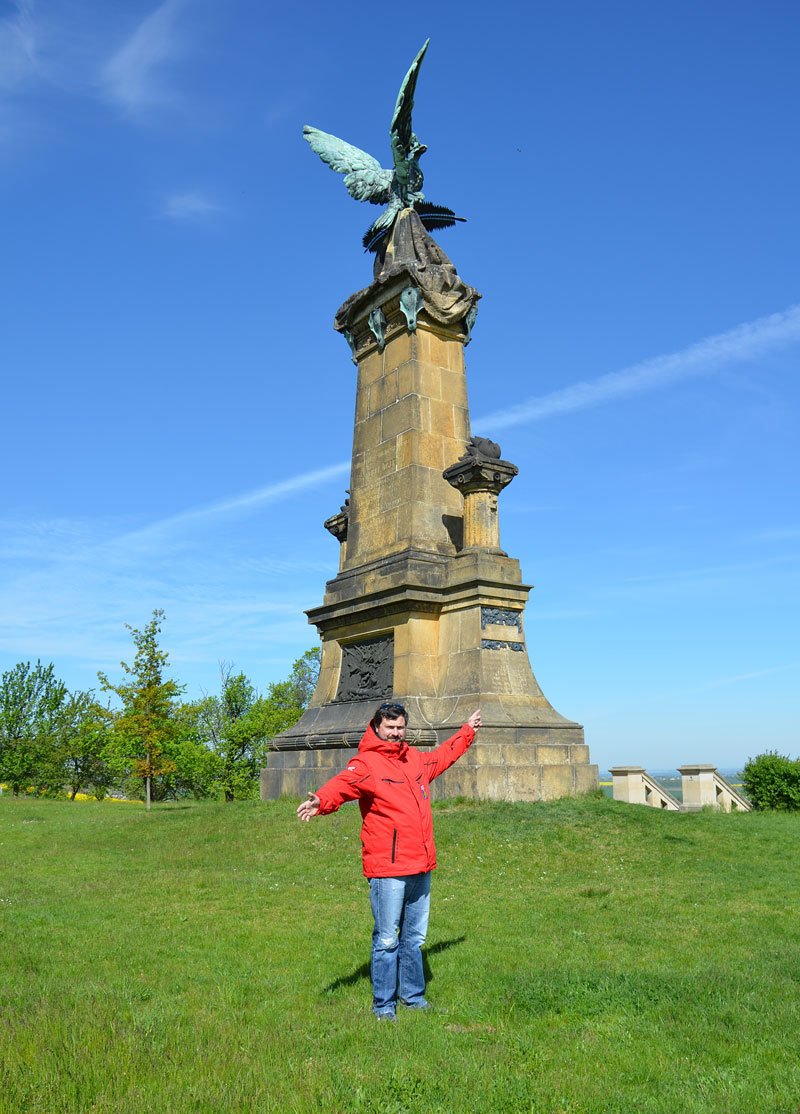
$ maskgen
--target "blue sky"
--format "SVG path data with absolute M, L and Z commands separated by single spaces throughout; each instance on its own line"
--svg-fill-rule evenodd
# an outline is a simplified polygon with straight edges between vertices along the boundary
M 0 198 L 4 221 L 0 347 L 4 397 L 0 521 L 0 669 L 40 656 L 73 688 L 87 688 L 131 653 L 125 622 L 141 627 L 156 606 L 166 610 L 163 643 L 189 698 L 217 688 L 220 661 L 232 662 L 263 689 L 316 639 L 304 616 L 337 568 L 337 544 L 321 527 L 345 497 L 356 381 L 346 344 L 330 327 L 338 304 L 372 277 L 359 240 L 378 210 L 356 204 L 300 138 L 304 122 L 331 131 L 388 162 L 388 124 L 400 80 L 425 37 L 432 38 L 417 89 L 414 128 L 427 145 L 425 195 L 467 216 L 468 224 L 438 234 L 439 241 L 484 300 L 466 361 L 474 432 L 497 439 L 521 473 L 501 499 L 501 541 L 534 586 L 525 622 L 532 665 L 547 696 L 562 713 L 583 723 L 594 761 L 665 767 L 692 760 L 734 765 L 767 748 L 798 753 L 798 362 L 800 358 L 799 7 L 793 2 L 462 4 L 419 11 L 359 4 L 281 6 L 241 0 L 100 3 L 95 0 L 6 0 L 0 7 Z

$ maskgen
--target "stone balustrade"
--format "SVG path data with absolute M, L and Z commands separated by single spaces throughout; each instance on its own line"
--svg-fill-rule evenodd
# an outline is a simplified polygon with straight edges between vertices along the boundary
M 729 812 L 734 810 L 743 811 L 750 811 L 752 807 L 749 801 L 733 786 L 719 774 L 716 767 L 711 764 L 686 764 L 678 768 L 682 781 L 683 810 L 692 811 L 710 806 Z
M 647 805 L 671 811 L 679 811 L 681 807 L 678 801 L 664 789 L 641 766 L 619 766 L 611 769 L 614 799 L 628 803 Z
M 682 783 L 682 803 L 668 792 L 641 766 L 620 766 L 611 768 L 613 795 L 614 800 L 635 804 L 641 804 L 672 811 L 696 811 L 706 807 L 712 807 L 727 811 L 750 811 L 752 807 L 749 801 L 717 771 L 713 764 L 694 763 L 678 767 Z

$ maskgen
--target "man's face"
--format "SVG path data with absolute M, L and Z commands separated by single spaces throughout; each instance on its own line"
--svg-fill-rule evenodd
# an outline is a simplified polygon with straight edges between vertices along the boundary
M 403 716 L 394 718 L 384 718 L 380 723 L 377 729 L 376 733 L 381 740 L 402 743 L 405 738 L 406 724 L 405 718 Z

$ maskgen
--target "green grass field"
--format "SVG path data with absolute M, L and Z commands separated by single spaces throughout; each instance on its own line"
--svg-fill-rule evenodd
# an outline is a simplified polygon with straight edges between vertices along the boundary
M 695 1112 L 792 1112 L 800 1110 L 800 1019 L 799 816 L 772 814 L 670 814 L 596 798 L 543 805 L 454 804 L 435 807 L 440 869 L 435 873 L 427 957 L 432 1014 L 401 1014 L 393 1027 L 371 1016 L 367 960 L 371 927 L 366 884 L 360 873 L 357 812 L 351 807 L 305 826 L 294 820 L 294 802 L 157 806 L 149 816 L 137 805 L 1 799 L 0 803 L 0 963 L 0 1110 L 4 1112 L 377 1111 Z

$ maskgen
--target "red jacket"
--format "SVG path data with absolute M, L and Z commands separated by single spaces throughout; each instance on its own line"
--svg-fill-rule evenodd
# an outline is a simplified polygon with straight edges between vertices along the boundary
M 469 747 L 475 736 L 474 730 L 465 723 L 456 734 L 431 751 L 423 753 L 405 743 L 382 741 L 369 726 L 359 745 L 358 752 L 343 771 L 326 782 L 317 792 L 320 815 L 334 812 L 345 802 L 358 800 L 363 822 L 361 831 L 363 871 L 367 878 L 402 876 L 432 871 L 436 865 L 429 783 L 452 765 Z

